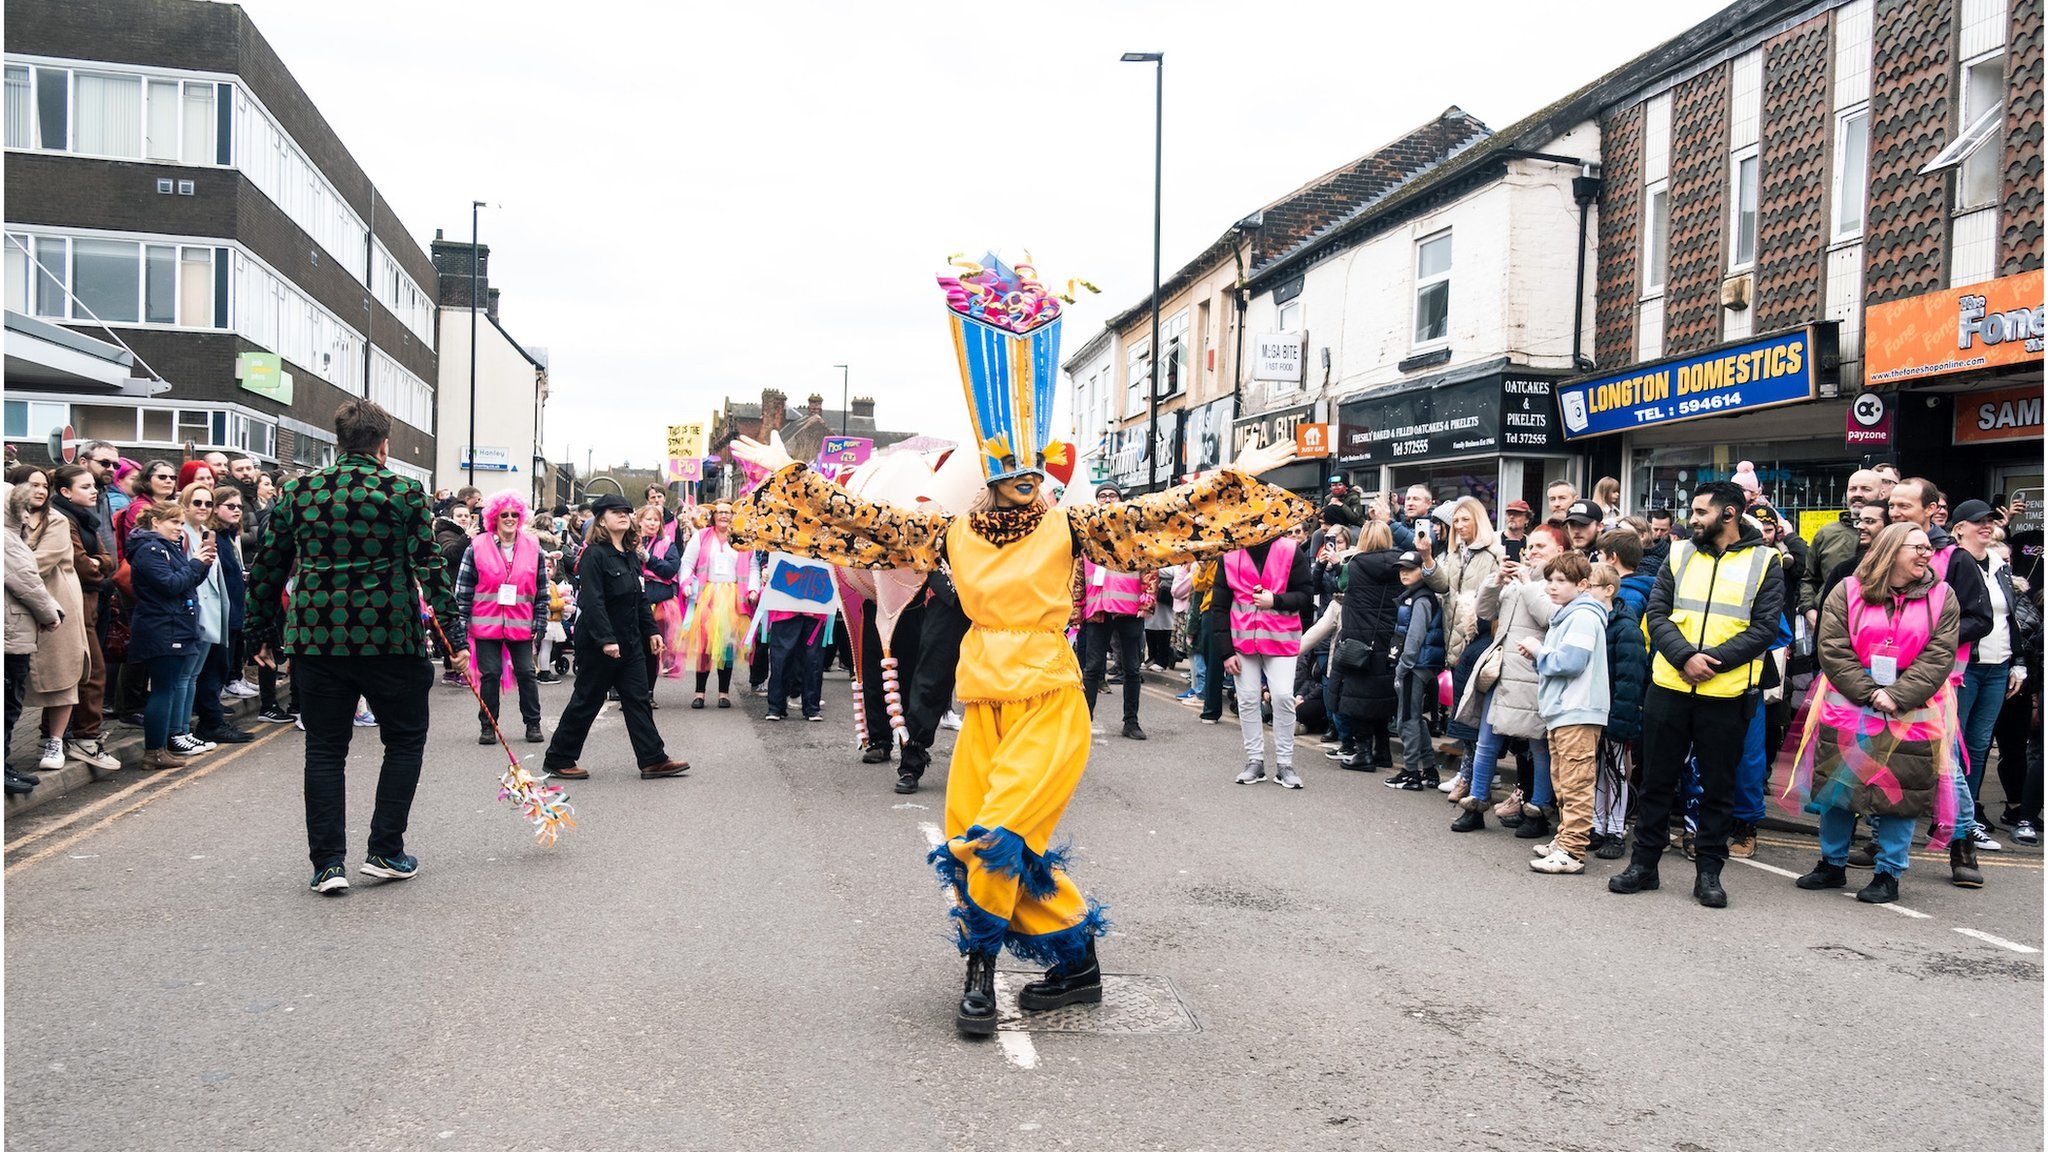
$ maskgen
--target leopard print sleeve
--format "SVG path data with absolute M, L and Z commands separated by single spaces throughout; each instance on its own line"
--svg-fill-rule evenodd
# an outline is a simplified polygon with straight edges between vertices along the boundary
M 1310 519 L 1314 511 L 1308 502 L 1280 488 L 1260 482 L 1233 469 L 1224 469 L 1187 484 L 1117 504 L 1085 504 L 1067 510 L 1077 545 L 1086 556 L 1098 564 L 1119 571 L 1149 571 L 1170 564 L 1213 558 L 1269 540 Z
M 805 465 L 795 464 L 782 469 L 734 506 L 732 537 L 735 548 L 786 552 L 848 566 L 875 569 L 906 568 L 929 572 L 937 569 L 943 556 L 943 540 L 951 518 L 946 514 L 908 511 L 860 499 L 818 476 Z

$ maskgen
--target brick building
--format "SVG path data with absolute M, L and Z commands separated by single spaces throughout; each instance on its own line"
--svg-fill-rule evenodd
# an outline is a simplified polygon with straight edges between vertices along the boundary
M 1599 112 L 1605 184 L 1598 209 L 1597 371 L 1558 389 L 1567 438 L 1588 456 L 1588 475 L 1618 475 L 1629 508 L 1683 504 L 1700 482 L 1728 477 L 1739 461 L 1754 462 L 1768 496 L 1815 527 L 1840 507 L 1848 473 L 1874 459 L 1893 459 L 1966 495 L 2041 486 L 2042 0 L 1745 0 L 1674 42 L 1684 53 L 1612 92 Z M 1891 433 L 1849 436 L 1850 409 L 1866 387 L 1865 412 L 1889 409 Z M 1991 352 L 1958 340 L 1958 310 L 1988 311 Z M 1967 430 L 1983 400 L 1992 403 L 1991 428 Z
M 79 437 L 110 440 L 134 457 L 175 456 L 187 446 L 245 451 L 289 469 L 321 465 L 333 457 L 332 411 L 344 398 L 368 394 L 393 412 L 392 467 L 425 480 L 434 468 L 435 272 L 421 249 L 241 7 L 184 0 L 114 0 L 93 4 L 21 0 L 8 6 L 5 66 L 5 300 L 7 310 L 128 349 L 140 382 L 8 378 L 5 437 L 33 459 L 50 431 L 70 424 Z
M 779 432 L 791 459 L 808 462 L 817 458 L 825 437 L 844 435 L 872 439 L 877 451 L 918 435 L 914 432 L 878 431 L 873 397 L 853 397 L 847 410 L 826 408 L 822 394 L 812 393 L 802 408 L 790 404 L 784 391 L 767 387 L 758 403 L 727 399 L 723 407 L 714 414 L 709 435 L 709 454 L 723 458 L 727 448 L 737 438 L 743 436 L 765 442 L 770 432 Z M 738 490 L 736 478 L 730 488 L 725 486 L 725 471 L 707 471 L 703 492 L 707 498 Z

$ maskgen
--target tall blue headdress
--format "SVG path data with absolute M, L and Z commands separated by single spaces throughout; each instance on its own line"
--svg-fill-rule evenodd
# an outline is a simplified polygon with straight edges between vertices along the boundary
M 983 469 L 990 482 L 1033 471 L 1051 471 L 1063 482 L 1072 475 L 1072 445 L 1051 441 L 1052 409 L 1056 389 L 1062 311 L 1061 300 L 1037 281 L 1034 268 L 1028 262 L 1012 268 L 990 253 L 976 263 L 955 257 L 950 261 L 958 274 L 938 278 L 948 297 L 949 322 Z

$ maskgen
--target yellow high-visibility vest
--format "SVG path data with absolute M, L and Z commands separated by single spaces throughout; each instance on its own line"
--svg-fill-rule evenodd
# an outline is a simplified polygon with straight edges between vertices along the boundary
M 1778 557 L 1775 549 L 1752 547 L 1715 556 L 1702 553 L 1690 542 L 1673 542 L 1669 561 L 1674 581 L 1670 621 L 1698 650 L 1709 650 L 1747 631 L 1757 594 Z M 1709 681 L 1696 685 L 1689 683 L 1660 651 L 1653 656 L 1652 682 L 1667 689 L 1713 697 L 1731 698 L 1743 695 L 1761 682 L 1762 654 L 1741 667 L 1725 668 Z

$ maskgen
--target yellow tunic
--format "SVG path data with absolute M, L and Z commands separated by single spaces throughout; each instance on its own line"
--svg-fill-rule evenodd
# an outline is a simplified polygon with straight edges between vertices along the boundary
M 962 643 L 956 688 L 965 710 L 947 784 L 946 843 L 932 853 L 932 861 L 955 892 L 961 951 L 994 952 L 1006 944 L 1021 958 L 1044 963 L 1073 962 L 1108 923 L 1066 874 L 1063 855 L 1049 843 L 1086 766 L 1092 736 L 1078 663 L 1065 632 L 1072 605 L 1070 580 L 1077 549 L 1101 565 L 1131 572 L 1216 556 L 1273 538 L 1313 513 L 1307 502 L 1233 471 L 1122 504 L 1049 510 L 1024 537 L 999 547 L 974 532 L 967 518 L 895 509 L 858 500 L 796 464 L 779 472 L 734 510 L 734 546 L 782 550 L 844 564 L 931 570 L 946 562 L 972 627 Z

